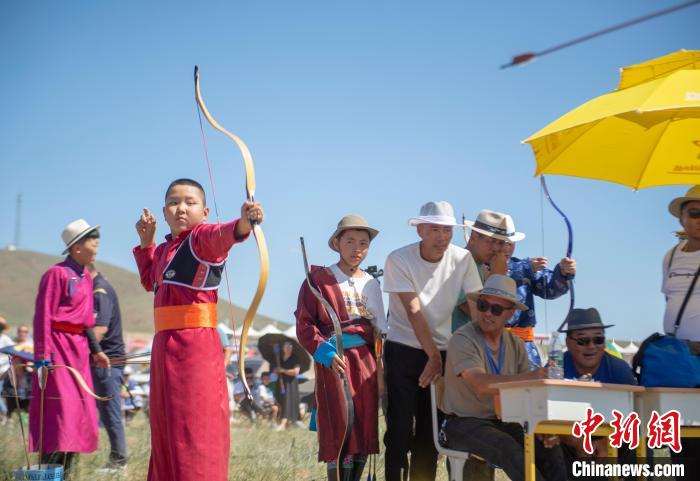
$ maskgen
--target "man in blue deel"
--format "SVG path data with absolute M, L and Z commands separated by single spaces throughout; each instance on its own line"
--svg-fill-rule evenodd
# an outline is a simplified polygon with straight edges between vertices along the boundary
M 606 344 L 605 329 L 613 326 L 603 324 L 599 312 L 594 308 L 571 310 L 566 319 L 567 328 L 561 331 L 566 333 L 566 345 L 568 350 L 564 355 L 564 378 L 569 379 L 578 379 L 584 376 L 590 376 L 593 381 L 615 384 L 638 384 L 629 364 L 605 351 Z M 572 462 L 591 458 L 583 449 L 582 440 L 571 436 L 559 436 L 569 479 L 573 479 Z M 602 463 L 607 456 L 608 437 L 593 437 L 593 443 L 594 453 L 592 459 L 596 459 Z M 618 451 L 618 460 L 622 463 L 631 463 L 635 461 L 635 453 L 624 444 Z M 590 477 L 585 479 L 606 481 L 607 478 Z
M 91 367 L 95 391 L 99 396 L 111 397 L 111 400 L 98 402 L 98 407 L 100 420 L 107 432 L 110 443 L 110 451 L 109 462 L 102 470 L 107 471 L 118 471 L 125 468 L 127 463 L 127 451 L 124 424 L 122 417 L 121 404 L 121 391 L 124 365 L 104 368 Z M 88 268 L 93 278 L 94 311 L 96 323 L 93 329 L 101 349 L 110 359 L 122 357 L 126 354 L 122 331 L 122 320 L 116 292 L 106 279 L 90 264 Z
M 569 379 L 577 379 L 585 375 L 590 375 L 594 381 L 618 384 L 637 384 L 636 379 L 629 364 L 605 351 L 606 344 L 605 329 L 613 325 L 603 325 L 599 312 L 594 308 L 574 309 L 568 314 L 566 322 L 567 328 L 561 331 L 566 333 L 566 345 L 568 350 L 564 355 L 564 378 Z

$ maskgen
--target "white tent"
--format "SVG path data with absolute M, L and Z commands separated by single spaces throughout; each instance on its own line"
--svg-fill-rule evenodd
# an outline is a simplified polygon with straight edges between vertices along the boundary
M 622 354 L 635 354 L 639 349 L 639 348 L 635 343 L 631 341 L 627 346 L 619 348 L 619 352 Z
M 255 329 L 255 328 L 251 326 L 248 331 L 248 337 L 251 338 L 257 338 L 261 336 L 260 332 Z M 241 339 L 240 338 L 242 331 L 242 326 L 240 326 L 235 329 L 235 334 L 234 334 L 237 339 Z
M 267 325 L 263 327 L 259 332 L 258 330 L 258 337 L 260 337 L 266 334 L 279 334 L 283 332 L 280 330 L 272 324 L 267 324 Z
M 283 334 L 294 339 L 296 339 L 296 325 L 291 325 L 290 327 L 283 331 Z

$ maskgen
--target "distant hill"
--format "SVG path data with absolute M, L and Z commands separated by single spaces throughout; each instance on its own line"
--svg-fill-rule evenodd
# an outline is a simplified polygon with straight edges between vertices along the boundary
M 63 258 L 30 251 L 18 251 L 1 250 L 0 256 L 0 315 L 6 318 L 11 325 L 23 323 L 31 324 L 33 318 L 34 308 L 38 285 L 41 277 L 48 267 L 61 261 Z M 107 263 L 97 262 L 97 268 L 114 287 L 119 299 L 125 331 L 136 333 L 153 333 L 153 295 L 144 291 L 137 274 Z M 228 319 L 230 311 L 229 303 L 220 298 L 218 305 L 218 316 L 221 321 Z M 258 329 L 276 321 L 266 316 L 256 315 L 253 325 Z M 234 306 L 234 319 L 237 327 L 242 323 L 246 310 L 238 306 Z M 284 328 L 285 324 L 278 322 L 278 327 Z

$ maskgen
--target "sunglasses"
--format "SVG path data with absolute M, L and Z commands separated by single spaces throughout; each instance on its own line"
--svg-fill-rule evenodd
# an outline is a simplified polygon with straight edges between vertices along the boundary
M 512 307 L 505 307 L 501 305 L 497 304 L 492 304 L 482 299 L 478 299 L 476 304 L 477 308 L 480 312 L 487 312 L 490 308 L 491 313 L 495 316 L 499 316 L 505 311 L 515 309 Z
M 580 346 L 586 346 L 591 343 L 598 345 L 604 345 L 606 340 L 605 336 L 596 336 L 594 337 L 581 337 L 577 338 L 569 337 L 574 341 Z
M 697 219 L 700 218 L 700 208 L 692 208 L 687 211 L 688 216 L 693 219 Z
M 479 237 L 484 239 L 484 241 L 490 244 L 502 249 L 503 248 L 510 247 L 514 244 L 512 242 L 494 238 L 480 233 L 477 233 Z

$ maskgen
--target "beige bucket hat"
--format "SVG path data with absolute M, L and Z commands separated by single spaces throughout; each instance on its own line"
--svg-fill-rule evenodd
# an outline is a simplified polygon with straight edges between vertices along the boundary
M 467 298 L 473 301 L 477 301 L 480 295 L 488 295 L 498 297 L 514 303 L 516 309 L 523 311 L 528 310 L 528 306 L 519 301 L 516 291 L 516 284 L 514 280 L 507 276 L 498 274 L 492 274 L 486 281 L 482 289 L 478 291 L 469 293 L 467 294 Z
M 370 241 L 374 239 L 378 235 L 379 231 L 369 226 L 367 220 L 362 216 L 355 214 L 350 214 L 343 217 L 338 223 L 335 231 L 328 240 L 328 244 L 331 249 L 337 252 L 339 251 L 333 246 L 333 240 L 339 236 L 344 230 L 364 230 L 369 233 Z

